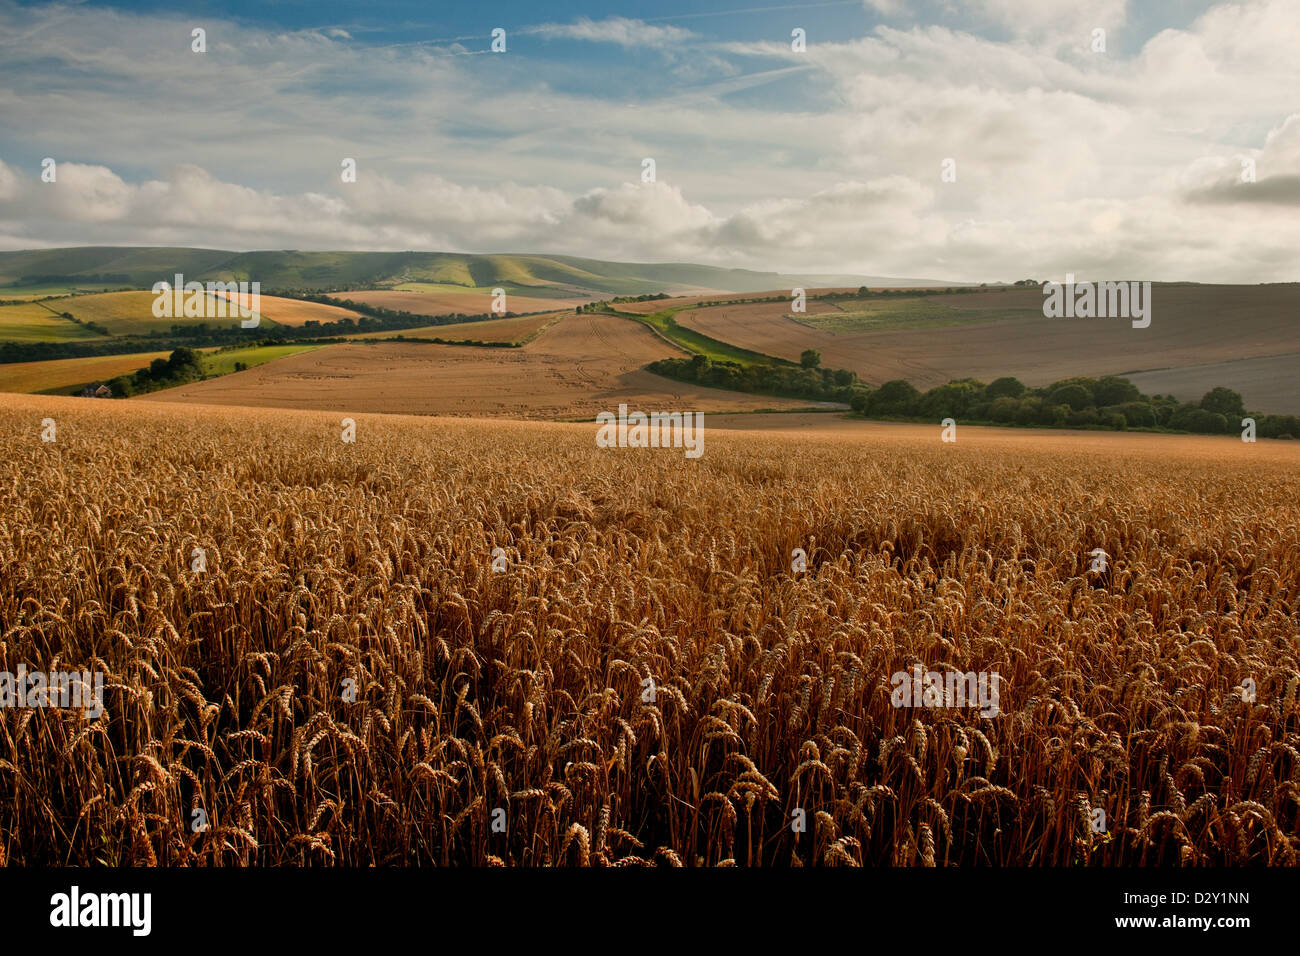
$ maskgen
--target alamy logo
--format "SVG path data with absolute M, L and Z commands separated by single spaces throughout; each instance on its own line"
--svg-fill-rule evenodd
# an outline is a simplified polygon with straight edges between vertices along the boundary
M 893 674 L 890 682 L 894 686 L 890 701 L 895 708 L 908 707 L 947 708 L 979 707 L 982 717 L 996 717 L 1000 713 L 999 698 L 1000 676 L 995 672 L 924 672 L 919 664 L 914 666 L 912 672 L 901 671 Z
M 82 708 L 93 718 L 99 718 L 103 712 L 104 673 L 86 671 L 56 672 L 28 671 L 25 665 L 20 664 L 16 673 L 0 670 L 0 708 L 56 708 L 63 709 Z
M 241 317 L 241 328 L 256 328 L 260 323 L 260 281 L 214 282 L 201 283 L 197 281 L 185 282 L 183 274 L 175 274 L 173 283 L 162 281 L 156 282 L 151 290 L 155 296 L 152 311 L 155 318 L 212 318 Z
M 1067 273 L 1065 283 L 1047 282 L 1043 284 L 1043 316 L 1050 318 L 1130 318 L 1134 328 L 1146 328 L 1151 324 L 1151 282 L 1075 282 L 1074 273 Z
M 600 426 L 595 440 L 598 447 L 651 447 L 655 448 L 684 447 L 686 458 L 699 458 L 703 453 L 704 412 L 667 413 L 655 412 L 648 414 L 637 411 L 628 413 L 626 404 L 620 404 L 617 417 L 611 412 L 600 412 L 595 421 Z
M 73 885 L 68 893 L 56 893 L 51 898 L 50 926 L 58 928 L 95 927 L 130 927 L 136 937 L 148 936 L 151 931 L 151 894 L 147 892 L 121 893 L 81 893 L 78 886 Z

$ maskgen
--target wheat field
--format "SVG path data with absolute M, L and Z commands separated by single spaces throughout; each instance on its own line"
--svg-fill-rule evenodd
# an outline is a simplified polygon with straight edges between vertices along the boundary
M 86 669 L 105 673 L 104 716 L 49 708 L 0 709 L 0 859 L 11 865 L 551 865 L 924 866 L 1295 865 L 1300 844 L 1300 451 L 1289 444 L 1164 436 L 1061 436 L 968 429 L 946 446 L 937 428 L 859 425 L 838 435 L 708 431 L 704 457 L 690 461 L 677 449 L 595 448 L 593 426 L 356 415 L 356 443 L 342 442 L 340 414 L 0 396 L 0 671 Z M 913 667 L 999 674 L 1001 711 L 893 706 L 890 675 Z M 1090 570 L 1095 548 L 1109 556 L 1105 572 Z M 41 441 L 44 418 L 56 421 L 56 441 Z

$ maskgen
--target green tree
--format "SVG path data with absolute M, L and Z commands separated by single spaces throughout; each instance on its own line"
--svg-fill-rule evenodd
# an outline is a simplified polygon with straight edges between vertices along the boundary
M 1180 430 L 1209 434 L 1224 434 L 1228 429 L 1228 419 L 1223 414 L 1210 411 L 1187 402 L 1180 406 L 1169 419 L 1169 427 Z
M 820 366 L 821 360 L 820 352 L 815 349 L 806 349 L 801 353 L 800 362 L 803 369 L 813 369 Z
M 1006 396 L 1019 399 L 1027 390 L 1026 386 L 1014 377 L 1001 377 L 990 383 L 985 389 L 985 397 L 991 400 Z
M 1072 407 L 1081 408 L 1097 404 L 1096 395 L 1097 380 L 1086 377 L 1074 377 L 1054 382 L 1046 388 L 1046 397 L 1050 398 L 1055 393 L 1061 389 L 1072 386 L 1078 386 L 1086 392 L 1088 399 L 1083 405 L 1076 406 L 1071 402 Z
M 905 416 L 913 413 L 920 395 L 919 391 L 906 380 L 892 380 L 883 384 L 872 395 L 868 409 L 873 414 Z
M 1073 410 L 1078 412 L 1093 404 L 1093 396 L 1087 388 L 1080 384 L 1065 384 L 1053 388 L 1047 395 L 1048 404 L 1066 404 Z
M 1205 394 L 1200 403 L 1200 408 L 1212 413 L 1222 414 L 1227 420 L 1239 419 L 1246 414 L 1243 399 L 1239 393 L 1225 387 L 1216 387 Z
M 971 382 L 960 382 L 954 381 L 931 389 L 918 401 L 919 413 L 928 418 L 939 419 L 946 417 L 966 417 L 970 407 L 980 396 L 982 389 L 978 384 Z
M 1103 413 L 1115 412 L 1123 415 L 1126 421 L 1126 425 L 1136 427 L 1151 427 L 1157 424 L 1157 413 L 1155 408 L 1147 402 L 1132 401 L 1102 409 Z
M 1139 389 L 1128 380 L 1117 376 L 1105 376 L 1098 381 L 1094 392 L 1095 402 L 1098 407 L 1117 405 L 1139 401 L 1141 397 Z
M 1008 423 L 1014 421 L 1021 404 L 1018 400 L 1009 396 L 1003 396 L 993 400 L 988 413 L 991 420 L 1000 423 Z
M 868 387 L 859 385 L 854 387 L 851 393 L 849 403 L 852 410 L 859 413 L 863 413 L 867 410 L 870 400 L 873 391 Z

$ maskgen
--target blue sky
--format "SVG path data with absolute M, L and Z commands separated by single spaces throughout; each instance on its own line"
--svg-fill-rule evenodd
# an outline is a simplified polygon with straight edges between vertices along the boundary
M 1126 277 L 1244 281 L 1294 279 L 1300 199 L 1300 5 L 1288 0 L 1129 2 L 1125 0 L 863 0 L 829 3 L 306 3 L 22 3 L 0 0 L 0 249 L 93 243 L 202 245 L 229 248 L 440 249 L 454 251 L 539 251 L 647 261 L 685 260 L 762 269 L 975 279 Z M 495 26 L 507 30 L 506 53 L 488 51 Z M 189 49 L 195 27 L 206 30 L 207 52 Z M 41 162 L 56 159 L 57 181 L 41 182 Z M 344 159 L 357 162 L 357 182 L 340 180 Z M 655 182 L 641 181 L 646 157 L 656 160 Z M 807 49 L 790 48 L 794 28 L 805 30 Z M 1241 182 L 1250 162 L 1257 182 Z

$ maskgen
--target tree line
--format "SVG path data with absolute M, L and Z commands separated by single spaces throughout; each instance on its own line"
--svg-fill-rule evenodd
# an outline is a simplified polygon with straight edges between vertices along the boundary
M 1180 431 L 1207 434 L 1230 434 L 1242 430 L 1244 418 L 1254 418 L 1258 437 L 1289 438 L 1300 436 L 1300 417 L 1249 413 L 1240 394 L 1226 387 L 1213 387 L 1197 402 L 1182 401 L 1171 395 L 1145 395 L 1126 378 L 1116 376 L 1067 378 L 1043 387 L 1030 387 L 1013 377 L 1001 377 L 988 384 L 972 378 L 951 381 L 923 392 L 901 378 L 874 387 L 860 380 L 852 370 L 820 368 L 820 354 L 810 349 L 802 353 L 800 367 L 713 361 L 702 355 L 659 360 L 647 366 L 648 371 L 680 381 L 750 393 L 844 403 L 863 418 L 936 422 L 949 418 L 975 424 L 1115 430 L 1135 429 Z
M 1072 377 L 1033 389 L 1013 377 L 1002 377 L 988 384 L 970 378 L 949 382 L 923 393 L 904 380 L 892 380 L 875 389 L 859 384 L 850 399 L 852 409 L 865 417 L 935 421 L 948 418 L 1002 425 L 1087 428 L 1122 430 L 1131 428 L 1172 430 L 1206 434 L 1228 434 L 1241 431 L 1244 418 L 1254 418 L 1257 436 L 1284 438 L 1300 435 L 1300 420 L 1295 416 L 1249 413 L 1239 392 L 1222 386 L 1209 389 L 1198 402 L 1186 402 L 1167 394 L 1145 395 L 1129 380 L 1115 375 L 1098 378 Z

